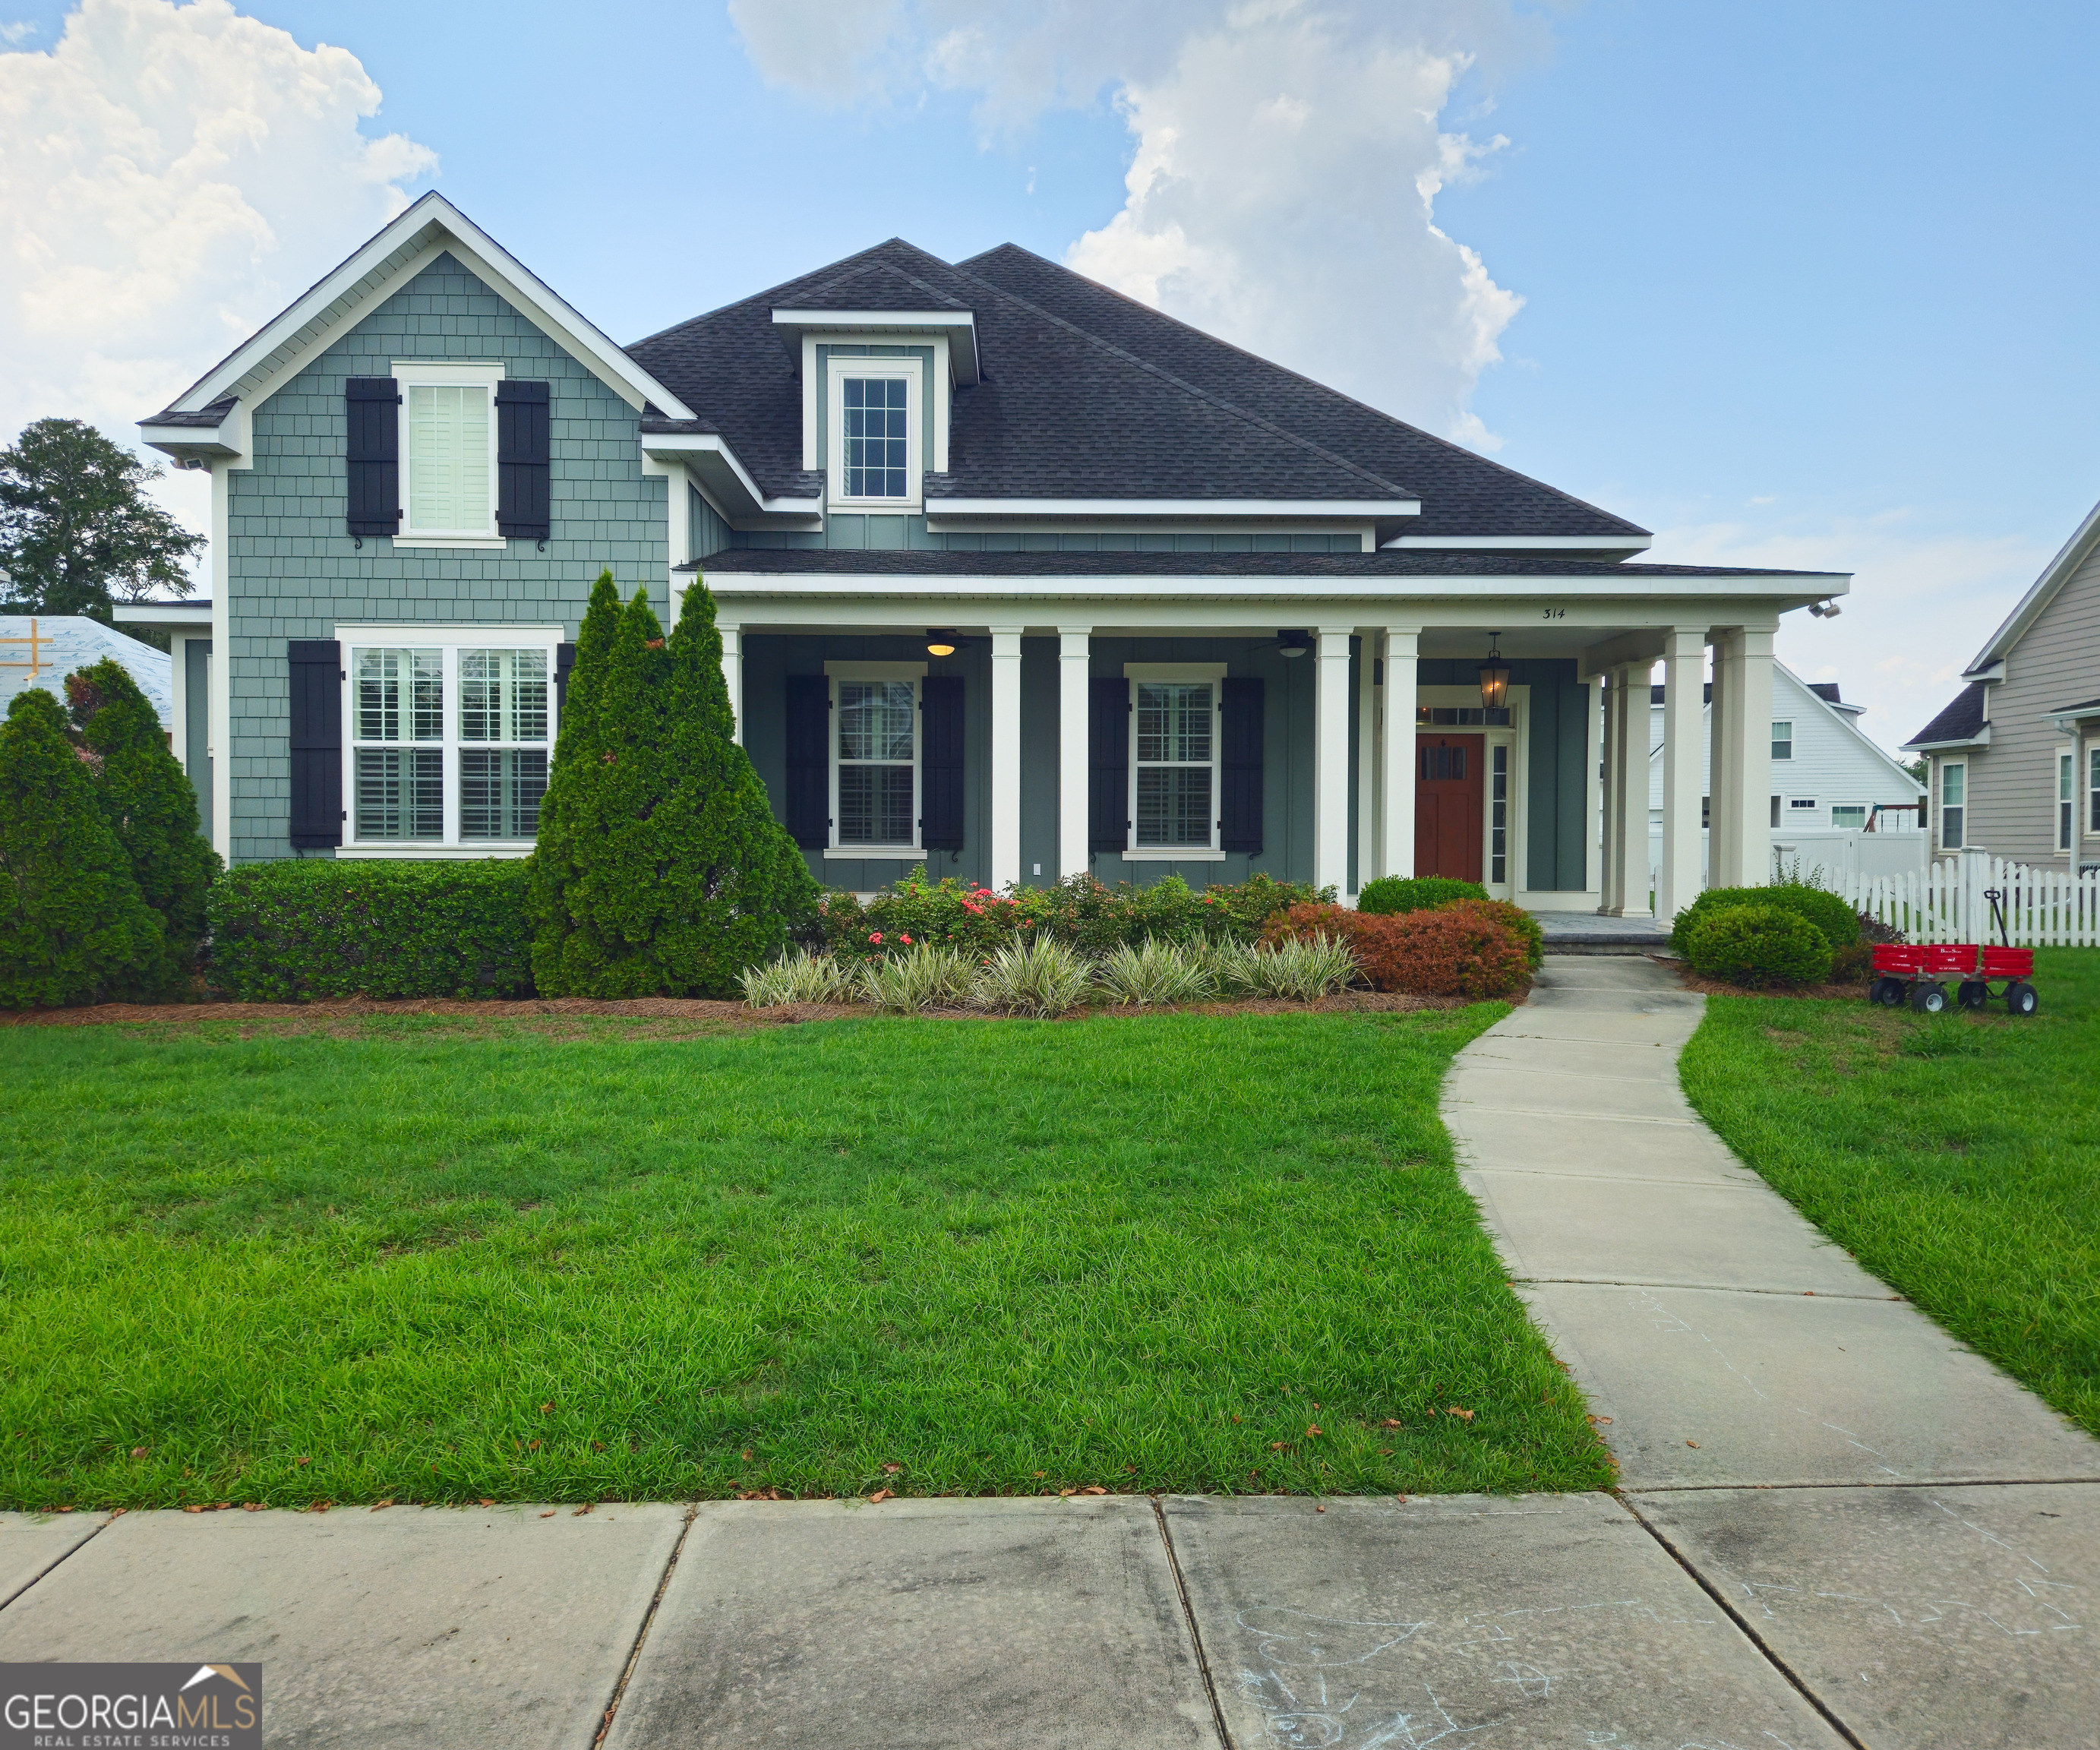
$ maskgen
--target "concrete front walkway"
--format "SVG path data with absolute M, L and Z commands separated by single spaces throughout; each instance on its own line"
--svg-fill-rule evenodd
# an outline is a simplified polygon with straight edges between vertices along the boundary
M 1674 1063 L 1701 1007 L 1645 959 L 1551 957 L 1533 1000 L 1467 1049 L 1447 1086 L 1446 1114 L 1514 1276 L 1590 1399 L 1624 1473 L 1621 1495 L 1351 1500 L 1102 1497 L 271 1512 L 0 1517 L 0 1661 L 130 1660 L 262 1662 L 267 1743 L 297 1747 L 896 1747 L 896 1750 L 2067 1750 L 2100 1742 L 2100 1448 L 1889 1294 L 1733 1161 L 1682 1101 Z

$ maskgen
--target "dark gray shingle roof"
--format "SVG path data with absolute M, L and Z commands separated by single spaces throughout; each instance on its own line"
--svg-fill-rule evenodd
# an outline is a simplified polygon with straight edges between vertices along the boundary
M 1904 744 L 1907 747 L 1961 743 L 1974 739 L 1985 728 L 1985 683 L 1971 682 L 1923 729 Z

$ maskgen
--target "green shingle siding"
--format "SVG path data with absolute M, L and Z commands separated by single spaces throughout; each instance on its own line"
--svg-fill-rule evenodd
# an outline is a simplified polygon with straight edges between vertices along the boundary
M 254 467 L 231 473 L 228 522 L 231 849 L 236 862 L 289 855 L 288 639 L 330 637 L 338 621 L 563 624 L 572 634 L 598 571 L 610 565 L 626 591 L 643 582 L 659 597 L 667 563 L 664 480 L 641 474 L 638 414 L 523 315 L 448 254 L 440 257 L 254 411 Z M 399 548 L 389 539 L 367 539 L 360 549 L 346 532 L 344 378 L 388 375 L 399 359 L 501 361 L 510 377 L 550 383 L 552 533 L 543 553 L 530 540 L 511 540 L 502 551 Z

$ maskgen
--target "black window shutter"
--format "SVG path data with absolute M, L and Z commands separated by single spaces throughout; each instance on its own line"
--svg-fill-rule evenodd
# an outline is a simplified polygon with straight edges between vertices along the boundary
M 1221 848 L 1227 852 L 1259 855 L 1263 849 L 1264 779 L 1264 681 L 1258 677 L 1226 677 L 1222 685 L 1223 716 L 1220 753 L 1221 810 Z
M 576 646 L 571 641 L 557 645 L 554 674 L 558 716 L 566 707 L 567 692 L 576 659 Z
M 1128 847 L 1128 783 L 1130 686 L 1125 679 L 1097 678 L 1089 680 L 1089 850 L 1121 853 Z
M 943 675 L 927 677 L 922 683 L 921 800 L 921 844 L 928 850 L 960 851 L 964 846 L 964 680 L 960 676 Z
M 829 843 L 828 794 L 829 683 L 825 675 L 786 677 L 787 826 L 798 844 L 805 849 L 824 849 Z
M 342 841 L 342 689 L 340 646 L 336 641 L 290 641 L 288 645 L 290 718 L 290 843 L 299 849 L 339 846 Z
M 505 381 L 496 386 L 498 491 L 497 533 L 506 538 L 548 540 L 550 525 L 550 443 L 549 384 L 545 382 Z
M 392 536 L 398 532 L 401 514 L 399 460 L 399 388 L 394 378 L 351 377 L 346 380 L 347 531 L 353 536 Z

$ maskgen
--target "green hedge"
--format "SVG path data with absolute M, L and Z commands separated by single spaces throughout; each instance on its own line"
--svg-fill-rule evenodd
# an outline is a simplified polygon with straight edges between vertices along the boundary
M 1705 889 L 1674 919 L 1670 945 L 1679 954 L 1688 954 L 1691 928 L 1710 911 L 1723 907 L 1776 907 L 1803 917 L 1817 929 L 1833 953 L 1860 940 L 1860 918 L 1843 898 L 1820 888 L 1798 882 L 1783 882 L 1767 886 Z
M 1829 976 L 1833 952 L 1821 931 L 1801 912 L 1779 906 L 1732 904 L 1709 907 L 1694 920 L 1687 932 L 1686 954 L 1692 966 L 1702 975 L 1749 988 L 1820 983 Z
M 305 1001 L 326 998 L 514 997 L 532 991 L 527 863 L 516 860 L 387 862 L 311 859 L 249 864 L 233 868 L 214 887 L 208 905 L 209 983 L 234 1001 Z
M 1442 908 L 1459 901 L 1489 900 L 1488 889 L 1478 884 L 1456 879 L 1431 876 L 1405 878 L 1390 876 L 1375 879 L 1364 885 L 1358 896 L 1357 910 L 1369 915 L 1392 915 Z

